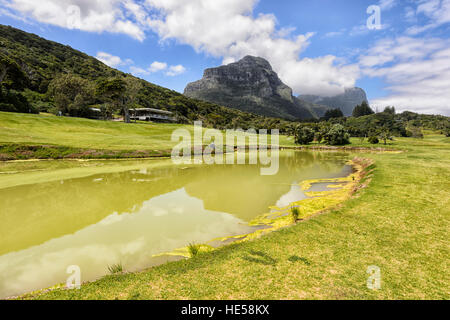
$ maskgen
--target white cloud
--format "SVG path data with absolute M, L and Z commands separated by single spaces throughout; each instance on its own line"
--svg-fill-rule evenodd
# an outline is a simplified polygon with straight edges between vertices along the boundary
M 382 66 L 387 63 L 397 60 L 404 61 L 422 59 L 426 57 L 432 51 L 443 48 L 443 43 L 441 39 L 419 39 L 408 37 L 400 37 L 395 39 L 384 39 L 377 42 L 376 45 L 368 50 L 369 54 L 360 57 L 360 64 L 364 67 L 369 67 Z
M 415 9 L 409 6 L 404 9 L 405 11 L 405 18 L 407 22 L 414 23 L 412 22 L 417 22 L 416 12 Z
M 130 59 L 126 59 L 124 62 L 120 57 L 104 52 L 98 52 L 96 56 L 97 59 L 109 66 L 113 68 L 120 67 L 118 66 L 131 64 L 134 62 Z
M 247 55 L 253 55 L 265 58 L 272 64 L 275 70 L 286 84 L 292 87 L 296 93 L 311 94 L 331 95 L 343 92 L 345 87 L 354 86 L 358 73 L 358 66 L 343 66 L 338 64 L 336 58 L 332 56 L 313 58 L 300 58 L 299 56 L 308 45 L 313 33 L 295 36 L 291 35 L 292 29 L 281 33 L 277 28 L 277 22 L 275 16 L 268 14 L 261 14 L 255 17 L 252 12 L 258 0 L 192 0 L 186 1 L 164 0 L 147 0 L 147 5 L 158 13 L 147 21 L 153 31 L 157 33 L 163 41 L 174 40 L 180 43 L 190 45 L 200 52 L 223 58 L 223 63 L 233 62 Z
M 334 31 L 326 33 L 324 37 L 334 37 L 341 36 L 345 34 L 346 30 L 344 27 L 343 29 L 342 29 L 338 31 Z
M 438 27 L 442 25 L 450 22 L 450 0 L 420 0 L 415 13 L 415 17 L 422 16 L 426 17 L 429 20 L 427 24 L 423 25 L 416 25 L 411 27 L 406 31 L 410 35 L 416 35 L 424 32 Z M 408 12 L 408 16 L 412 17 L 412 12 Z
M 150 73 L 153 73 L 161 71 L 167 69 L 168 66 L 167 63 L 155 61 L 155 62 L 152 63 L 149 69 L 148 69 Z
M 309 40 L 315 34 L 293 35 L 294 29 L 278 29 L 276 17 L 271 14 L 260 14 L 254 17 L 253 10 L 259 0 L 139 0 L 2 0 L 7 2 L 6 7 L 15 12 L 34 19 L 40 22 L 59 26 L 65 28 L 96 32 L 109 32 L 126 34 L 141 41 L 145 38 L 145 32 L 151 30 L 158 34 L 162 42 L 172 40 L 192 46 L 199 52 L 222 58 L 224 63 L 233 62 L 249 54 L 263 57 L 269 60 L 284 82 L 293 88 L 296 93 L 330 95 L 342 92 L 345 87 L 353 86 L 358 75 L 357 66 L 342 66 L 334 56 L 314 58 L 300 58 L 300 55 L 309 44 Z M 179 66 L 168 67 L 166 74 L 170 76 L 179 74 L 186 71 Z M 153 70 L 134 67 L 136 73 L 153 72 Z M 118 61 L 107 60 L 114 65 Z
M 376 99 L 370 102 L 375 106 L 381 108 L 393 104 L 400 111 L 408 110 L 423 113 L 436 113 L 450 115 L 450 91 L 448 86 L 450 79 L 450 40 L 440 39 L 421 39 L 404 37 L 393 39 L 380 40 L 374 47 L 369 50 L 370 55 L 360 57 L 363 73 L 370 77 L 381 77 L 388 85 L 387 89 L 391 92 L 388 96 Z
M 143 23 L 145 19 L 143 12 L 139 10 L 140 6 L 136 4 L 133 0 L 120 1 L 120 0 L 17 0 L 4 0 L 3 2 L 6 7 L 26 17 L 30 17 L 40 22 L 70 29 L 76 29 L 93 32 L 104 32 L 121 33 L 126 34 L 140 41 L 145 38 Z
M 134 66 L 132 66 L 130 67 L 130 71 L 133 75 L 137 76 L 142 75 L 147 75 L 149 74 L 148 70 L 146 70 L 142 68 Z
M 186 71 L 185 67 L 181 65 L 177 65 L 175 66 L 171 66 L 167 72 L 166 73 L 167 76 L 176 76 L 182 74 Z
M 164 62 L 154 61 L 147 69 L 139 68 L 141 67 L 136 67 L 134 66 L 130 67 L 130 71 L 135 75 L 149 75 L 153 73 L 156 73 L 161 72 L 167 70 L 164 75 L 171 76 L 176 76 L 182 74 L 186 71 L 186 68 L 182 65 L 176 65 L 168 66 L 168 64 Z
M 393 7 L 397 5 L 397 0 L 380 0 L 379 5 L 382 10 L 389 10 L 393 8 Z

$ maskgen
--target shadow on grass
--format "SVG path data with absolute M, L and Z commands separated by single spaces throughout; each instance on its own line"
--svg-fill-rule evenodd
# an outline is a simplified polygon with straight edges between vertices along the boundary
M 260 264 L 267 265 L 275 266 L 277 262 L 277 261 L 268 255 L 260 251 L 255 251 L 253 250 L 248 253 L 250 254 L 241 258 L 247 261 Z
M 295 256 L 292 256 L 287 260 L 294 263 L 297 262 L 303 262 L 305 265 L 310 266 L 311 264 L 311 263 L 308 259 L 294 255 Z

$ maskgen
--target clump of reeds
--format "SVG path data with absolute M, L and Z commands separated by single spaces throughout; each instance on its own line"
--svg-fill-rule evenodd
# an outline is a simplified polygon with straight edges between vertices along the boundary
M 291 210 L 291 215 L 294 223 L 295 223 L 299 220 L 300 212 L 299 208 L 297 207 L 292 207 Z
M 200 250 L 201 246 L 197 244 L 193 243 L 190 243 L 187 248 L 188 248 L 188 251 L 191 257 L 193 257 L 197 256 L 200 252 Z
M 108 271 L 112 274 L 117 274 L 123 272 L 123 267 L 121 263 L 117 263 L 119 264 L 108 265 Z

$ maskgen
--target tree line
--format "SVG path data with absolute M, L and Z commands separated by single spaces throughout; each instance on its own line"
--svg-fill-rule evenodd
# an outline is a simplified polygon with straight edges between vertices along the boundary
M 397 115 L 395 107 L 391 106 L 386 107 L 383 112 L 376 113 L 366 101 L 361 104 L 356 106 L 351 117 L 345 117 L 340 109 L 332 109 L 327 111 L 324 116 L 319 120 L 311 122 L 307 122 L 297 125 L 294 135 L 296 143 L 304 145 L 309 144 L 315 141 L 319 143 L 323 142 L 330 145 L 344 145 L 350 143 L 349 137 L 358 137 L 362 140 L 367 138 L 369 143 L 376 144 L 382 142 L 385 144 L 396 137 L 406 137 L 423 138 L 423 129 L 427 129 L 440 132 L 448 137 L 450 136 L 450 122 L 448 117 L 437 115 L 423 115 L 407 111 Z

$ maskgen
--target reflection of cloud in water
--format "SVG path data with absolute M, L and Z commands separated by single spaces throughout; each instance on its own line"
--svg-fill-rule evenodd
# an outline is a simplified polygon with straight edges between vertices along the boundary
M 294 183 L 291 187 L 290 191 L 284 195 L 277 201 L 276 206 L 277 207 L 282 208 L 287 206 L 294 202 L 296 202 L 307 198 L 307 197 L 303 191 L 298 183 Z
M 41 245 L 17 252 L 10 253 L 0 257 L 0 297 L 23 293 L 27 291 L 48 287 L 58 283 L 64 283 L 69 276 L 66 272 L 66 268 L 71 265 L 79 265 L 82 272 L 82 281 L 87 281 L 95 279 L 105 274 L 108 265 L 121 262 L 127 271 L 141 270 L 151 264 L 152 255 L 173 250 L 185 246 L 191 242 L 203 243 L 215 238 L 250 233 L 251 229 L 241 220 L 229 214 L 205 210 L 203 201 L 188 196 L 184 188 L 147 201 L 134 212 L 122 214 L 114 213 L 95 225 L 87 227 L 73 234 L 51 240 Z

